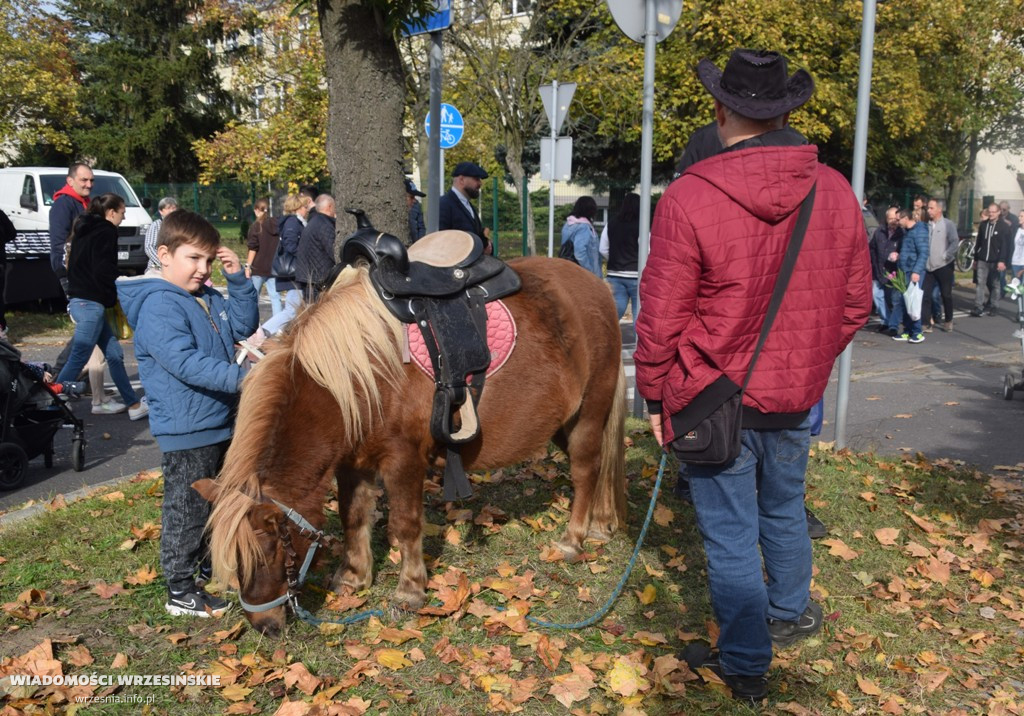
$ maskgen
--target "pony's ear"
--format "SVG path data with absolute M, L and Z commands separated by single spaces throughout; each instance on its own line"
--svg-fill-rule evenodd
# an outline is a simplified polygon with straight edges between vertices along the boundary
M 272 535 L 277 534 L 279 526 L 281 525 L 284 518 L 283 513 L 275 505 L 267 504 L 258 504 L 249 512 L 249 518 L 254 528 L 258 530 L 262 530 Z
M 207 478 L 203 478 L 192 483 L 192 487 L 205 499 L 211 503 L 215 502 L 219 496 L 220 488 L 214 480 Z

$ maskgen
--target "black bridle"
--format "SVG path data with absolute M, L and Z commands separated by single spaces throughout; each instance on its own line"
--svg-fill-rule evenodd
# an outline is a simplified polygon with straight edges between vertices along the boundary
M 264 612 L 287 603 L 291 604 L 294 610 L 298 608 L 297 599 L 311 564 L 319 547 L 327 547 L 334 539 L 313 525 L 295 510 L 270 497 L 273 503 L 283 512 L 286 518 L 298 528 L 299 535 L 311 540 L 300 568 L 296 569 L 298 554 L 293 546 L 290 526 L 286 524 L 277 534 L 285 554 L 285 569 L 287 588 L 284 594 L 270 601 L 256 605 L 245 602 L 239 588 L 239 602 L 245 611 L 253 613 Z

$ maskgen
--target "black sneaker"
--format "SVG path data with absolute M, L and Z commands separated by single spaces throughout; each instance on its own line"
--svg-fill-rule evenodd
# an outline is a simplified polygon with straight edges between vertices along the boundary
M 205 587 L 212 579 L 212 566 L 208 562 L 204 562 L 199 566 L 198 573 L 196 580 L 196 586 L 201 589 Z
M 980 317 L 984 315 L 984 311 L 980 309 L 975 308 L 970 311 L 969 315 L 972 317 Z
M 734 699 L 752 704 L 756 704 L 764 700 L 768 693 L 768 682 L 765 675 L 737 675 L 724 673 L 719 662 L 719 654 L 717 650 L 713 651 L 704 643 L 694 643 L 686 646 L 676 657 L 685 661 L 692 672 L 697 676 L 701 683 L 707 683 L 697 669 L 705 668 L 712 672 L 730 688 Z
M 194 616 L 204 618 L 222 616 L 230 607 L 230 603 L 218 597 L 208 594 L 204 589 L 197 587 L 193 590 L 178 594 L 169 591 L 165 608 L 172 616 Z
M 776 646 L 786 648 L 798 640 L 812 635 L 820 631 L 823 619 L 823 612 L 820 606 L 813 602 L 809 602 L 807 607 L 797 621 L 785 621 L 768 618 L 767 622 L 769 631 L 773 642 Z
M 810 509 L 805 507 L 808 534 L 811 539 L 819 539 L 828 536 L 828 530 L 825 524 L 819 519 L 818 519 Z

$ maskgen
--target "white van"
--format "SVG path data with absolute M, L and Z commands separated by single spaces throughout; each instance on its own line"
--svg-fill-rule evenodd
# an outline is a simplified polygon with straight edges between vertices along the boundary
M 66 185 L 67 167 L 10 167 L 0 169 L 0 207 L 12 221 L 17 231 L 49 232 L 49 213 L 54 193 Z M 110 192 L 120 195 L 126 202 L 126 217 L 119 227 L 118 266 L 122 273 L 135 274 L 144 272 L 148 261 L 144 249 L 144 239 L 152 219 L 124 177 L 117 173 L 93 169 L 95 179 L 91 196 L 97 196 Z

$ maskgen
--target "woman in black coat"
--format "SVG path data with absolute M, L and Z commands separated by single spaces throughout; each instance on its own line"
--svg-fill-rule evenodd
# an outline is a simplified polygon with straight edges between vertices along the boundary
M 114 306 L 117 301 L 115 282 L 119 274 L 117 264 L 118 228 L 125 216 L 125 202 L 118 194 L 108 193 L 92 199 L 89 209 L 76 220 L 68 240 L 67 265 L 69 312 L 75 326 L 69 358 L 57 378 L 57 382 L 74 381 L 90 359 L 94 347 L 98 346 L 106 358 L 110 373 L 124 403 L 103 403 L 105 413 L 119 413 L 127 410 L 132 421 L 148 415 L 148 406 L 139 400 L 125 371 L 123 351 L 106 319 L 106 309 Z

